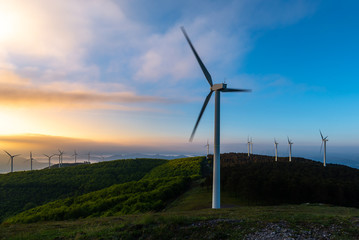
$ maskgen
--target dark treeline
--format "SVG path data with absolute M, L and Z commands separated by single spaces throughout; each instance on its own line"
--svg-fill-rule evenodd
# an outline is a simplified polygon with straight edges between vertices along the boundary
M 359 170 L 342 165 L 332 164 L 328 164 L 324 168 L 322 163 L 300 158 L 292 158 L 292 162 L 288 162 L 288 158 L 278 158 L 279 162 L 274 162 L 274 158 L 271 156 L 254 155 L 249 158 L 247 154 L 239 153 L 231 153 L 221 155 L 221 182 L 222 190 L 241 200 L 245 204 L 262 205 L 260 204 L 270 205 L 290 203 L 294 204 L 301 203 L 324 203 L 344 206 L 359 207 Z M 209 175 L 206 180 L 207 187 L 211 185 L 212 179 Z M 209 155 L 209 161 L 211 162 L 213 157 Z
M 133 160 L 121 160 L 105 162 L 93 164 L 85 164 L 73 167 L 46 169 L 33 171 L 17 172 L 0 175 L 0 222 L 7 217 L 53 200 L 79 195 L 108 187 L 112 185 L 141 179 L 146 174 L 152 169 L 167 162 L 167 160 L 151 159 L 137 159 Z

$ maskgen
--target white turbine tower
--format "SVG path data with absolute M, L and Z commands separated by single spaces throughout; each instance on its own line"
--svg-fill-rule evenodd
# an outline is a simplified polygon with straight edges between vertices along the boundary
M 49 155 L 51 156 L 44 154 L 44 156 L 48 157 L 49 169 L 51 168 L 51 159 L 52 157 L 57 155 L 58 154 Z
M 250 157 L 250 153 L 251 141 L 249 140 L 249 136 L 247 139 L 248 151 L 248 157 Z
M 321 150 L 323 146 L 324 143 L 324 148 L 323 163 L 324 168 L 326 165 L 326 143 L 328 140 L 327 138 L 329 137 L 327 136 L 324 138 L 321 131 L 320 130 L 321 139 L 322 137 L 322 141 Z
M 275 159 L 276 163 L 278 160 L 278 152 L 277 147 L 279 143 L 275 140 L 277 139 L 274 139 L 275 149 Z
M 76 164 L 77 160 L 77 155 L 78 155 L 76 151 L 77 150 L 74 150 L 74 154 L 72 156 L 76 157 L 74 159 Z
M 211 75 L 206 68 L 203 63 L 192 44 L 188 36 L 183 27 L 180 27 L 183 33 L 203 72 L 210 86 L 210 91 L 205 100 L 191 135 L 190 141 L 192 141 L 199 123 L 213 92 L 215 92 L 215 105 L 214 138 L 214 145 L 213 168 L 213 185 L 212 204 L 212 208 L 216 209 L 220 208 L 220 92 L 249 92 L 250 90 L 241 89 L 237 89 L 227 88 L 227 84 L 223 83 L 219 84 L 213 84 Z
M 32 172 L 33 168 L 33 160 L 34 160 L 32 156 L 32 152 L 30 152 L 30 168 Z
M 5 153 L 10 157 L 11 165 L 11 172 L 13 172 L 13 161 L 14 157 L 21 155 L 22 154 L 12 155 L 6 151 L 4 150 Z
M 207 147 L 207 157 L 208 159 L 209 151 L 209 141 L 207 139 L 207 144 L 204 146 Z
M 88 152 L 88 162 L 90 162 L 91 154 L 91 152 Z
M 289 139 L 289 137 L 287 137 L 288 139 L 289 149 L 289 162 L 291 162 L 292 158 L 292 146 L 293 142 Z
M 62 163 L 64 151 L 62 151 L 59 149 L 58 148 L 59 154 L 58 153 L 59 159 L 59 168 L 62 167 Z

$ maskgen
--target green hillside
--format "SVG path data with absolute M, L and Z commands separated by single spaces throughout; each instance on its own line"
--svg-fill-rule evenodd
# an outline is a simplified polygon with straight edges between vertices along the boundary
M 300 158 L 293 158 L 292 162 L 288 162 L 288 158 L 279 158 L 279 162 L 274 162 L 273 157 L 260 155 L 254 155 L 249 158 L 244 154 L 229 153 L 221 155 L 221 183 L 222 191 L 241 201 L 242 204 L 249 205 L 268 205 L 289 204 L 312 203 L 321 203 L 332 204 L 340 206 L 359 207 L 359 170 L 345 166 L 336 164 L 328 164 L 324 168 L 322 163 Z M 211 188 L 212 179 L 209 175 L 206 180 L 207 187 Z
M 204 157 L 189 158 L 172 160 L 154 168 L 146 174 L 142 180 L 129 182 L 123 184 L 119 184 L 97 191 L 82 195 L 59 200 L 25 211 L 5 221 L 8 222 L 30 222 L 52 220 L 60 220 L 81 218 L 91 216 L 100 216 L 119 215 L 138 212 L 158 211 L 164 208 L 169 201 L 175 199 L 189 187 L 191 180 L 196 178 L 201 177 L 202 165 L 205 159 Z
M 168 177 L 183 176 L 195 178 L 201 177 L 206 170 L 205 157 L 191 157 L 189 158 L 182 158 L 169 161 L 167 163 L 152 169 L 149 173 L 144 176 L 144 179 L 159 178 Z
M 191 180 L 185 177 L 174 177 L 172 178 L 163 178 L 135 181 L 122 184 L 117 184 L 107 188 L 76 197 L 72 197 L 52 202 L 46 204 L 23 212 L 7 220 L 6 223 L 16 223 L 20 222 L 24 223 L 53 220 L 63 220 L 99 216 L 110 216 L 141 212 L 156 211 L 163 209 L 166 203 L 170 200 L 175 198 L 187 189 Z
M 20 212 L 48 202 L 72 196 L 77 196 L 86 193 L 102 189 L 116 184 L 139 180 L 152 169 L 167 162 L 167 160 L 151 159 L 136 159 L 134 160 L 121 160 L 75 166 L 73 167 L 48 169 L 22 172 L 18 172 L 0 175 L 0 222 L 7 217 L 14 215 Z

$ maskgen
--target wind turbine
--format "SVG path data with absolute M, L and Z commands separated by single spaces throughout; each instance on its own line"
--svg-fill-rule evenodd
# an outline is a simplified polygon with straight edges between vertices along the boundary
M 277 139 L 274 139 L 275 149 L 275 159 L 276 163 L 278 160 L 278 154 L 277 147 L 279 143 L 275 140 Z
M 88 162 L 90 162 L 91 152 L 88 152 Z
M 6 151 L 4 149 L 4 152 L 8 155 L 9 155 L 11 162 L 11 172 L 13 172 L 13 161 L 14 157 L 21 155 L 22 154 L 12 155 Z
M 321 131 L 320 130 L 321 139 L 322 137 L 322 141 L 321 150 L 324 142 L 324 150 L 323 163 L 324 168 L 326 165 L 326 143 L 328 140 L 327 138 L 329 137 L 327 136 L 324 138 Z
M 74 154 L 72 156 L 76 157 L 75 158 L 75 164 L 77 160 L 77 155 L 78 155 L 76 151 L 77 150 L 74 150 Z
M 250 157 L 250 151 L 251 141 L 249 140 L 249 136 L 247 139 L 248 151 L 248 157 Z
M 59 154 L 58 153 L 59 159 L 59 168 L 62 167 L 62 163 L 64 151 L 62 151 L 59 149 L 58 148 Z
M 204 146 L 207 147 L 207 157 L 208 159 L 209 151 L 209 142 L 207 138 L 207 144 Z
M 291 162 L 292 156 L 292 146 L 293 142 L 289 139 L 289 137 L 287 137 L 288 139 L 289 149 L 289 162 Z
M 30 152 L 30 161 L 31 165 L 30 163 L 31 167 L 31 171 L 32 171 L 33 161 L 34 160 L 32 156 L 32 152 Z
M 211 75 L 206 68 L 192 44 L 183 26 L 181 29 L 188 43 L 208 82 L 210 86 L 210 91 L 205 100 L 189 140 L 192 141 L 199 123 L 213 92 L 215 92 L 215 105 L 214 138 L 214 146 L 213 169 L 213 182 L 212 205 L 213 209 L 220 209 L 220 92 L 249 92 L 250 90 L 243 89 L 239 89 L 227 88 L 227 84 L 223 83 L 217 84 L 213 84 Z
M 57 155 L 58 154 L 54 154 L 50 156 L 45 154 L 43 155 L 47 157 L 48 157 L 49 169 L 51 168 L 51 159 L 52 157 Z

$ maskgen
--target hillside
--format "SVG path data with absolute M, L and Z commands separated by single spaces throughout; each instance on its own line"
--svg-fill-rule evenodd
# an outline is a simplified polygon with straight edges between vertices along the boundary
M 211 155 L 207 161 L 204 157 L 198 157 L 170 160 L 150 169 L 142 178 L 137 180 L 115 185 L 85 194 L 72 196 L 65 199 L 60 199 L 28 210 L 6 220 L 6 223 L 29 222 L 56 220 L 62 220 L 101 216 L 121 216 L 127 214 L 164 211 L 169 212 L 190 211 L 210 208 L 211 194 Z M 305 159 L 295 158 L 290 163 L 284 158 L 279 159 L 279 162 L 274 162 L 273 157 L 267 156 L 255 155 L 250 158 L 244 154 L 230 153 L 221 155 L 221 166 L 222 206 L 229 207 L 257 205 L 269 205 L 310 203 L 333 204 L 341 206 L 358 206 L 359 198 L 359 170 L 340 165 L 329 164 L 324 168 L 320 163 Z
M 20 212 L 43 204 L 52 201 L 65 198 L 71 196 L 75 196 L 105 188 L 119 183 L 123 183 L 131 181 L 139 180 L 153 168 L 167 162 L 167 160 L 151 159 L 136 159 L 134 160 L 121 160 L 105 162 L 93 164 L 86 164 L 77 166 L 62 168 L 58 168 L 21 172 L 17 172 L 0 175 L 0 222 L 7 217 L 14 215 Z
M 185 211 L 178 211 L 123 215 L 119 217 L 101 217 L 80 219 L 73 221 L 54 221 L 26 224 L 0 224 L 0 240 L 17 240 L 21 239 L 34 240 L 52 240 L 56 239 L 67 240 L 72 240 L 76 239 L 83 240 L 124 239 L 151 239 L 155 240 L 182 239 L 214 239 L 244 239 L 248 240 L 271 239 L 288 239 L 355 240 L 359 239 L 359 209 L 321 205 L 304 205 L 256 206 L 247 206 L 227 208 L 216 210 L 209 209 Z
M 252 155 L 249 159 L 246 154 L 229 153 L 221 155 L 221 181 L 222 191 L 227 193 L 241 201 L 242 204 L 249 205 L 270 205 L 287 204 L 310 203 L 322 203 L 353 207 L 359 207 L 359 170 L 354 168 L 336 164 L 328 164 L 324 168 L 322 163 L 300 158 L 293 158 L 292 162 L 288 162 L 288 158 L 280 158 L 275 163 L 272 156 Z M 211 188 L 212 179 L 209 175 L 206 180 L 206 186 Z M 208 161 L 212 162 L 212 156 L 210 156 Z
M 18 222 L 30 222 L 52 220 L 60 220 L 81 218 L 91 216 L 104 216 L 121 215 L 130 213 L 156 211 L 163 209 L 169 201 L 177 197 L 186 190 L 191 182 L 191 179 L 195 179 L 201 176 L 201 168 L 202 162 L 206 159 L 203 157 L 195 157 L 191 158 L 179 159 L 169 161 L 153 169 L 146 174 L 142 180 L 129 182 L 122 184 L 118 184 L 90 193 L 58 200 L 23 212 L 6 220 L 7 223 Z

